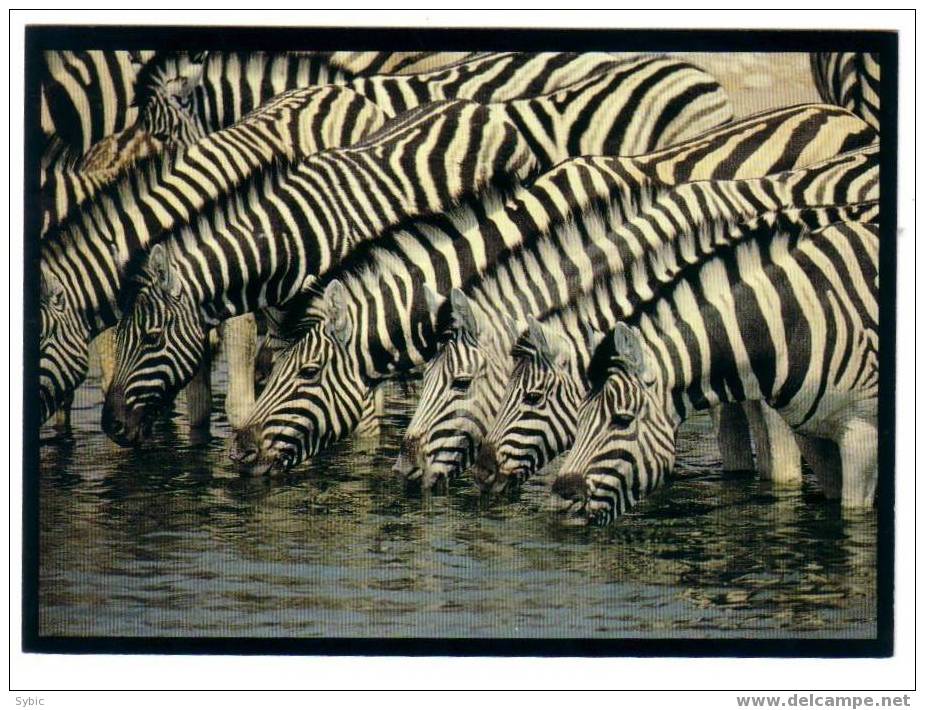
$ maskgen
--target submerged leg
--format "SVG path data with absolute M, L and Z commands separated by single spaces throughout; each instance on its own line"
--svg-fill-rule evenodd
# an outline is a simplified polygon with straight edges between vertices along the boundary
M 256 353 L 257 325 L 253 313 L 248 314 L 226 320 L 222 326 L 222 343 L 228 366 L 228 389 L 225 402 L 226 415 L 229 423 L 233 429 L 238 429 L 246 419 L 255 402 L 255 388 L 254 365 Z
M 791 428 L 776 411 L 765 403 L 752 401 L 744 404 L 755 445 L 756 467 L 762 477 L 780 485 L 799 485 L 802 480 L 800 451 Z
M 737 403 L 721 404 L 711 409 L 710 413 L 713 420 L 717 442 L 723 464 L 724 471 L 740 471 L 753 470 L 754 466 L 748 424 L 742 406 Z
M 838 444 L 842 467 L 842 508 L 873 508 L 878 478 L 878 430 L 874 424 L 865 420 L 857 419 L 848 423 L 839 437 Z
M 826 498 L 832 500 L 838 499 L 841 495 L 842 486 L 841 479 L 841 466 L 838 446 L 834 442 L 819 438 L 804 436 L 797 436 L 796 439 L 803 456 L 816 478 Z
M 190 430 L 200 436 L 208 436 L 212 408 L 211 385 L 211 349 L 207 341 L 204 351 L 203 359 L 197 372 L 186 388 L 186 393 Z

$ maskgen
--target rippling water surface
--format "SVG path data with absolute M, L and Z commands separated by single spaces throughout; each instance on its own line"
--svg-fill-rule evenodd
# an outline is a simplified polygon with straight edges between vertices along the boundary
M 381 440 L 371 445 L 347 440 L 282 480 L 246 479 L 236 475 L 225 455 L 228 428 L 221 414 L 214 415 L 213 440 L 206 446 L 191 446 L 180 400 L 176 418 L 161 423 L 151 444 L 140 451 L 120 449 L 99 431 L 100 393 L 95 379 L 81 389 L 73 438 L 42 445 L 40 500 L 40 634 L 45 635 L 162 636 L 405 637 L 875 637 L 876 526 L 872 513 L 846 519 L 837 506 L 825 501 L 809 476 L 800 491 L 778 491 L 750 476 L 728 477 L 721 472 L 707 417 L 692 419 L 681 432 L 678 480 L 609 530 L 564 526 L 547 506 L 546 481 L 536 480 L 515 496 L 487 501 L 463 480 L 445 495 L 409 496 L 389 471 L 414 398 L 390 388 Z

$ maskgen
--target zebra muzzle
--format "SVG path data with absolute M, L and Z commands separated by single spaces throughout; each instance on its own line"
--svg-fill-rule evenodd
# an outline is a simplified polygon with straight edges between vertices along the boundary
M 119 388 L 113 386 L 107 394 L 104 403 L 102 415 L 102 429 L 111 440 L 123 447 L 138 446 L 150 433 L 153 413 L 147 412 L 145 408 L 129 406 L 126 402 L 123 391 Z
M 229 453 L 229 458 L 236 463 L 243 466 L 250 466 L 254 464 L 258 461 L 260 450 L 259 432 L 257 426 L 249 426 L 236 432 L 233 436 Z
M 552 493 L 562 499 L 575 502 L 584 501 L 587 497 L 587 487 L 585 479 L 582 474 L 574 472 L 561 472 L 554 480 L 552 484 Z

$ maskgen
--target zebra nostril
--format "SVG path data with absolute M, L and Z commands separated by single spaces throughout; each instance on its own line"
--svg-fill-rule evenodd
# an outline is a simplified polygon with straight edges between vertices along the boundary
M 238 463 L 249 464 L 253 463 L 258 459 L 259 453 L 259 443 L 257 433 L 254 427 L 249 427 L 239 431 L 233 436 L 229 457 L 234 461 Z
M 580 473 L 567 472 L 561 474 L 553 481 L 552 488 L 552 493 L 562 498 L 568 500 L 579 500 L 584 498 L 586 494 L 586 487 L 584 478 Z

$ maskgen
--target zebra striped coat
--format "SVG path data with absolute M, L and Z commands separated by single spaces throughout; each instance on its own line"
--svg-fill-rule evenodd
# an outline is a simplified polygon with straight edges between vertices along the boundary
M 571 511 L 599 524 L 609 523 L 661 484 L 673 465 L 676 428 L 689 412 L 722 401 L 765 400 L 800 434 L 836 442 L 842 464 L 842 506 L 872 507 L 877 483 L 878 309 L 879 228 L 876 224 L 849 222 L 833 225 L 795 240 L 788 233 L 765 248 L 750 243 L 685 275 L 618 326 L 599 345 L 588 368 L 591 391 L 580 410 L 574 446 L 566 456 L 553 487 Z M 735 273 L 736 288 L 729 290 L 731 276 Z
M 202 214 L 196 222 L 155 247 L 139 274 L 140 286 L 130 297 L 126 314 L 116 333 L 117 365 L 104 408 L 104 429 L 121 443 L 138 442 L 151 418 L 191 377 L 202 356 L 202 339 L 205 327 L 266 306 L 285 303 L 299 293 L 306 279 L 330 269 L 358 244 L 375 237 L 404 220 L 449 209 L 468 194 L 525 177 L 536 169 L 535 160 L 515 128 L 498 112 L 470 101 L 456 101 L 428 104 L 389 121 L 379 132 L 350 148 L 319 152 L 298 163 L 264 173 Z
M 649 186 L 656 190 L 662 179 L 692 175 L 699 171 L 753 169 L 752 157 L 761 164 L 760 175 L 773 149 L 789 154 L 790 161 L 800 160 L 802 148 L 835 150 L 858 139 L 865 143 L 874 133 L 847 112 L 829 107 L 802 107 L 755 117 L 691 142 L 636 159 L 585 158 L 569 161 L 517 194 L 507 207 L 456 214 L 439 223 L 429 222 L 396 237 L 394 249 L 384 249 L 342 273 L 343 283 L 331 279 L 307 305 L 300 340 L 282 357 L 241 434 L 237 435 L 233 455 L 241 462 L 258 470 L 285 470 L 351 430 L 371 387 L 382 379 L 410 371 L 430 359 L 437 344 L 436 326 L 423 284 L 428 282 L 443 291 L 479 275 L 509 252 L 517 254 L 521 245 L 567 219 L 577 219 L 596 202 L 617 201 L 622 210 L 633 212 Z M 829 138 L 816 141 L 811 131 L 798 144 L 790 141 L 794 127 L 813 124 Z M 306 382 L 298 374 L 309 361 L 320 378 Z M 526 286 L 528 273 L 515 270 L 508 273 Z M 332 330 L 331 323 L 346 322 L 345 331 Z M 566 248 L 555 256 L 568 260 L 571 256 Z M 736 163 L 723 160 L 733 153 L 739 154 Z

